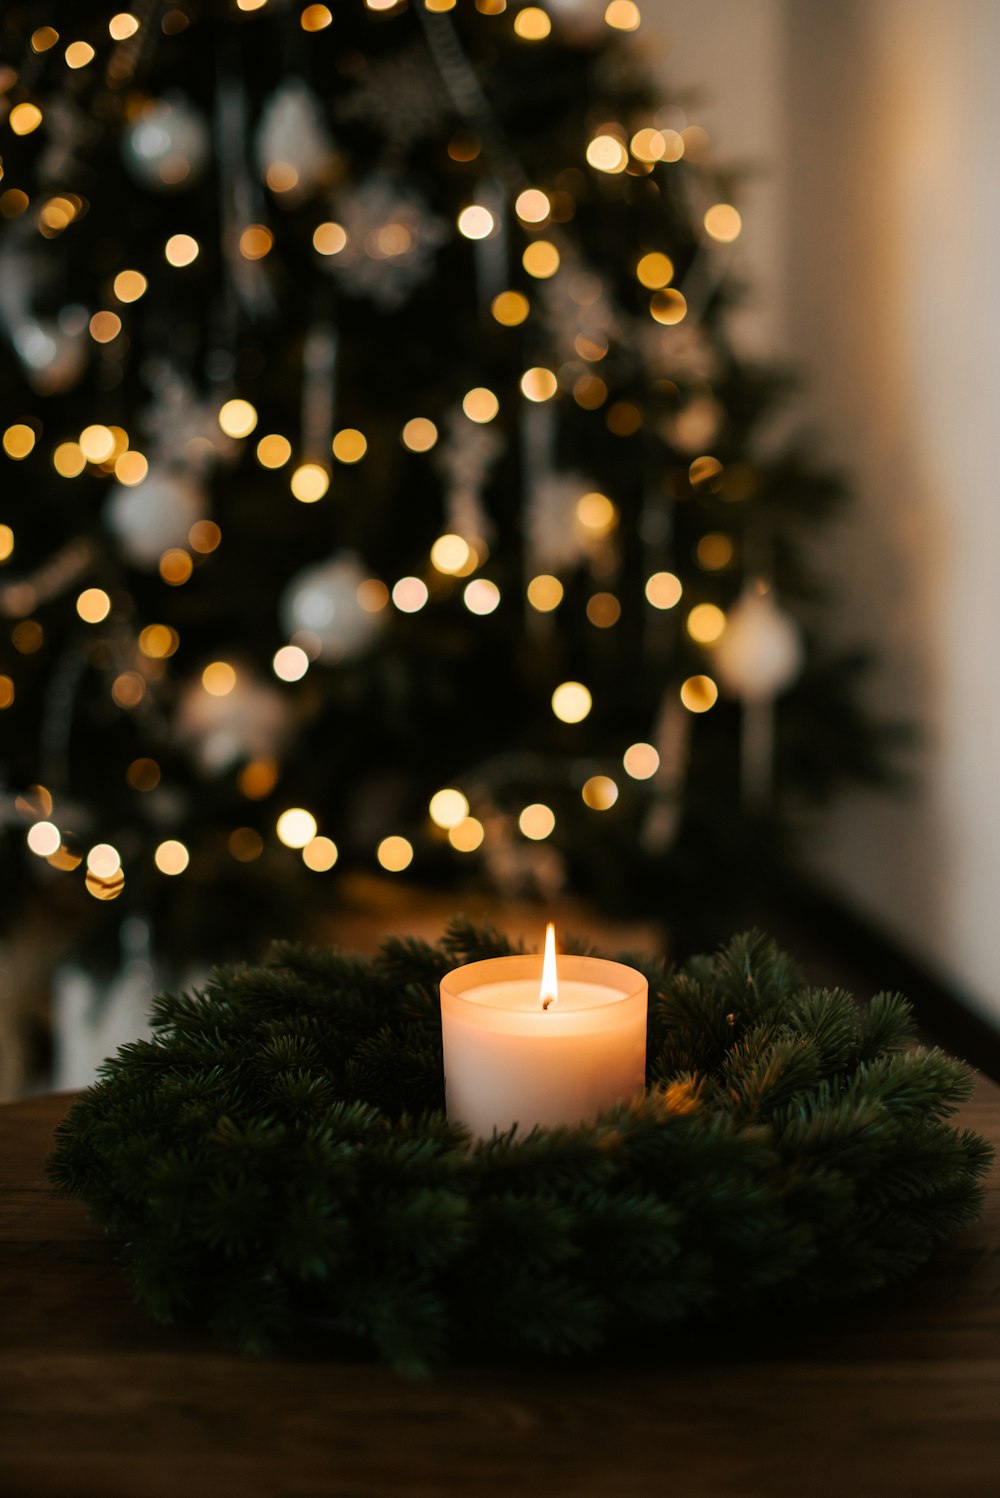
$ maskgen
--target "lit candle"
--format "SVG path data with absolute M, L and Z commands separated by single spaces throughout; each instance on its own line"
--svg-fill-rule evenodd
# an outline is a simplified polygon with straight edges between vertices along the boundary
M 633 1096 L 645 1086 L 647 982 L 640 972 L 616 962 L 581 956 L 560 956 L 557 968 L 552 924 L 547 929 L 545 954 L 509 956 L 469 964 L 449 972 L 440 982 L 447 1115 L 483 1138 L 518 1123 L 522 1133 L 537 1125 L 549 1127 L 592 1119 L 601 1109 Z

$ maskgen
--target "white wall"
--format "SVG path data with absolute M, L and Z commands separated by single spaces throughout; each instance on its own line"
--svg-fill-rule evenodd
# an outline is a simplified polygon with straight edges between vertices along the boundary
M 836 627 L 843 640 L 873 641 L 884 661 L 870 690 L 873 707 L 923 724 L 925 740 L 912 793 L 898 801 L 860 793 L 837 805 L 813 843 L 816 870 L 982 1006 L 1000 1014 L 1000 920 L 1000 671 L 992 663 L 1000 644 L 1000 495 L 992 446 L 1000 417 L 1000 179 L 995 141 L 1000 140 L 1000 3 L 996 0 L 644 0 L 645 32 L 672 43 L 660 65 L 675 85 L 700 87 L 707 103 L 696 112 L 727 155 L 755 157 L 767 171 L 750 196 L 742 252 L 763 306 L 749 337 L 801 363 L 809 383 L 800 413 L 818 430 L 825 454 L 848 469 L 858 498 L 844 525 L 823 539 L 819 560 L 835 575 L 843 604 Z

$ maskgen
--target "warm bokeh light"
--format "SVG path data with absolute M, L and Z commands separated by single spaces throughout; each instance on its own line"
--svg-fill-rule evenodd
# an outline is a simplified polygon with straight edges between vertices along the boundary
M 626 772 L 632 779 L 643 780 L 648 779 L 655 775 L 660 765 L 660 755 L 652 744 L 640 741 L 629 746 L 623 756 L 623 765 Z
M 287 162 L 281 161 L 275 161 L 268 166 L 265 173 L 265 182 L 269 189 L 276 194 L 280 194 L 290 192 L 297 187 L 299 180 L 299 172 L 294 166 Z
M 136 270 L 127 269 L 120 272 L 115 276 L 113 284 L 113 291 L 118 300 L 127 304 L 135 302 L 143 296 L 148 286 L 147 278 Z
M 276 676 L 286 682 L 293 682 L 301 679 L 309 669 L 309 658 L 306 653 L 300 646 L 289 644 L 278 649 L 273 657 L 272 666 Z
M 606 496 L 598 492 L 590 492 L 580 497 L 575 508 L 577 522 L 588 533 L 594 536 L 604 536 L 614 529 L 618 522 L 618 510 L 612 501 Z
M 99 878 L 107 879 L 112 877 L 121 867 L 121 860 L 119 852 L 114 846 L 107 843 L 100 843 L 91 847 L 87 855 L 86 862 L 88 870 Z
M 379 843 L 377 851 L 377 859 L 381 866 L 389 872 L 400 872 L 409 866 L 413 858 L 413 847 L 406 838 L 394 835 L 385 838 Z
M 449 843 L 458 851 L 466 853 L 474 851 L 482 844 L 486 832 L 481 822 L 476 818 L 469 816 L 449 829 L 448 836 Z
M 227 846 L 232 857 L 242 863 L 249 863 L 261 856 L 264 846 L 262 837 L 255 829 L 247 827 L 238 827 L 232 832 L 227 841 Z
M 674 265 L 670 258 L 661 252 L 648 252 L 641 257 L 636 268 L 637 279 L 646 289 L 657 290 L 667 286 L 674 274 Z
M 256 448 L 256 457 L 258 462 L 267 469 L 277 469 L 287 463 L 291 456 L 292 448 L 290 441 L 281 434 L 269 434 L 259 439 Z
M 237 785 L 242 795 L 251 800 L 263 800 L 275 789 L 278 778 L 278 765 L 273 759 L 256 759 L 248 762 L 240 771 L 237 777 Z
M 130 487 L 142 482 L 147 477 L 149 465 L 145 456 L 141 452 L 129 450 L 121 454 L 115 459 L 114 470 L 116 479 L 124 486 Z
M 138 643 L 141 652 L 149 659 L 167 659 L 175 653 L 180 643 L 180 637 L 175 629 L 165 624 L 155 623 L 146 626 L 141 630 Z
M 397 609 L 404 613 L 416 613 L 426 605 L 429 596 L 427 586 L 420 578 L 413 576 L 406 576 L 396 581 L 391 594 L 392 600 Z
M 687 679 L 680 688 L 680 698 L 685 708 L 694 713 L 701 713 L 709 710 L 718 699 L 718 689 L 714 681 L 706 675 L 696 675 Z
M 202 685 L 205 691 L 212 696 L 220 697 L 225 696 L 232 692 L 235 687 L 237 679 L 237 673 L 230 663 L 223 661 L 217 661 L 209 664 L 203 669 L 201 677 Z
M 539 7 L 533 6 L 528 6 L 518 12 L 514 19 L 514 31 L 522 40 L 531 41 L 542 41 L 551 33 L 551 21 L 547 13 Z
M 671 326 L 680 323 L 685 317 L 687 310 L 687 303 L 683 294 L 673 288 L 656 291 L 650 302 L 650 311 L 654 320 L 662 325 Z
M 121 12 L 112 17 L 109 23 L 109 32 L 112 39 L 118 41 L 124 40 L 132 36 L 139 30 L 140 22 L 133 14 L 126 12 Z
M 15 538 L 12 528 L 5 524 L 0 524 L 0 563 L 6 562 L 14 552 Z
M 524 372 L 520 382 L 521 391 L 528 400 L 538 403 L 551 399 L 556 393 L 558 388 L 557 377 L 553 371 L 544 367 L 533 367 Z
M 303 849 L 317 834 L 317 825 L 315 817 L 308 811 L 302 808 L 295 807 L 284 810 L 276 821 L 276 830 L 278 838 L 285 846 L 295 849 Z
M 559 685 L 552 694 L 551 701 L 552 710 L 556 717 L 566 723 L 573 724 L 583 721 L 591 711 L 592 703 L 591 693 L 584 684 L 574 681 L 568 681 Z
M 12 108 L 8 117 L 9 126 L 15 135 L 24 136 L 33 132 L 42 122 L 42 111 L 37 105 L 25 102 L 16 105 Z
M 535 224 L 544 222 L 548 217 L 551 211 L 551 203 L 546 193 L 539 189 L 530 188 L 522 191 L 518 196 L 515 202 L 515 211 L 518 217 L 525 223 Z
M 483 205 L 473 204 L 462 210 L 457 219 L 457 226 L 461 235 L 470 240 L 481 240 L 491 236 L 496 226 L 493 214 Z
M 167 261 L 171 266 L 178 268 L 186 267 L 194 262 L 200 251 L 200 247 L 197 241 L 192 236 L 185 234 L 175 234 L 168 239 L 164 248 L 164 254 Z
M 36 54 L 45 52 L 53 47 L 59 41 L 59 32 L 50 26 L 43 26 L 34 31 L 31 36 L 31 47 Z
M 721 533 L 709 533 L 702 537 L 697 544 L 695 551 L 696 559 L 700 567 L 707 571 L 714 572 L 724 570 L 732 561 L 734 552 L 733 543 L 729 537 Z
M 5 674 L 0 674 L 0 710 L 4 710 L 10 708 L 13 704 L 15 700 L 15 687 L 12 678 Z
M 369 578 L 362 581 L 357 587 L 356 595 L 359 605 L 365 612 L 374 613 L 382 611 L 388 604 L 390 596 L 388 587 L 380 579 Z
M 615 625 L 621 617 L 621 605 L 617 597 L 609 592 L 598 592 L 589 598 L 586 608 L 586 614 L 590 623 L 599 629 L 606 629 Z
M 542 613 L 550 612 L 557 608 L 564 596 L 564 588 L 559 579 L 551 574 L 539 574 L 530 580 L 527 587 L 527 598 L 532 607 Z
M 346 246 L 348 239 L 347 233 L 340 224 L 332 221 L 328 221 L 318 225 L 314 232 L 312 240 L 313 246 L 318 253 L 325 256 L 332 256 L 341 252 Z
M 23 423 L 14 423 L 5 430 L 3 437 L 3 447 L 8 456 L 16 460 L 22 460 L 30 454 L 36 444 L 36 434 L 31 427 Z
M 632 0 L 611 0 L 606 9 L 604 18 L 607 25 L 612 28 L 628 32 L 637 30 L 641 23 L 641 17 L 638 5 Z
M 529 315 L 530 307 L 528 299 L 520 292 L 509 290 L 498 294 L 492 302 L 491 309 L 494 319 L 503 326 L 514 327 L 523 323 Z
M 99 623 L 107 617 L 111 609 L 111 600 L 109 596 L 103 589 L 92 587 L 81 592 L 76 601 L 76 609 L 79 616 L 85 623 Z
M 438 439 L 438 430 L 433 421 L 423 417 L 416 417 L 407 421 L 402 429 L 401 438 L 403 445 L 413 452 L 423 453 L 433 448 Z
M 218 422 L 222 431 L 228 436 L 235 439 L 244 438 L 252 433 L 258 422 L 258 414 L 254 406 L 247 400 L 238 398 L 225 401 L 218 413 Z
M 336 433 L 332 442 L 332 448 L 333 456 L 340 462 L 346 464 L 353 464 L 361 460 L 367 451 L 368 445 L 367 439 L 360 430 L 352 428 L 344 428 Z
M 153 790 L 159 785 L 161 777 L 160 767 L 155 760 L 147 757 L 140 757 L 131 762 L 126 771 L 126 781 L 132 789 L 142 792 L 149 792 Z
M 601 134 L 592 139 L 587 146 L 586 161 L 595 169 L 608 174 L 617 174 L 623 172 L 628 164 L 628 153 L 622 142 L 615 135 Z
M 123 891 L 125 883 L 124 871 L 120 868 L 110 876 L 105 877 L 88 870 L 85 876 L 85 886 L 87 890 L 94 898 L 104 901 L 110 901 L 118 898 Z
M 52 456 L 53 467 L 60 476 L 68 478 L 79 476 L 84 470 L 86 466 L 86 459 L 78 443 L 74 442 L 65 442 L 58 445 L 55 449 Z
M 293 496 L 302 503 L 314 503 L 323 498 L 329 489 L 330 477 L 326 469 L 317 463 L 306 463 L 295 469 L 291 477 L 290 486 Z
M 64 54 L 66 63 L 69 68 L 76 70 L 88 65 L 95 55 L 95 49 L 89 44 L 82 41 L 75 41 L 68 45 Z
M 139 705 L 145 696 L 146 688 L 146 681 L 140 673 L 135 671 L 127 671 L 119 674 L 112 683 L 111 696 L 116 705 L 124 710 L 129 710 Z
M 653 164 L 663 159 L 666 149 L 666 143 L 663 134 L 657 129 L 650 127 L 645 127 L 636 132 L 632 137 L 629 146 L 632 155 L 638 160 L 648 164 Z
M 338 859 L 339 851 L 334 841 L 325 836 L 315 836 L 301 851 L 302 860 L 306 867 L 315 872 L 326 872 L 333 868 Z
M 62 843 L 61 835 L 57 827 L 49 821 L 38 821 L 30 828 L 26 836 L 27 846 L 31 852 L 40 857 L 48 857 L 57 852 Z
M 721 203 L 711 206 L 706 212 L 704 218 L 704 226 L 710 237 L 721 243 L 732 243 L 739 235 L 742 228 L 742 219 L 737 209 L 730 204 Z
M 110 343 L 119 336 L 122 326 L 121 320 L 114 312 L 103 310 L 94 314 L 90 319 L 89 328 L 90 334 L 94 341 L 100 344 Z
M 446 787 L 438 791 L 431 797 L 429 805 L 429 814 L 435 825 L 446 830 L 455 826 L 469 815 L 469 803 L 463 792 L 451 787 Z
M 464 575 L 473 554 L 467 541 L 457 534 L 447 533 L 438 537 L 431 547 L 430 558 L 435 569 L 445 575 Z
M 269 253 L 273 245 L 273 234 L 265 225 L 253 224 L 248 226 L 242 231 L 239 242 L 239 249 L 242 256 L 251 261 L 262 259 Z
M 495 611 L 500 602 L 501 596 L 500 591 L 496 584 L 485 578 L 476 578 L 469 582 L 463 591 L 463 600 L 466 608 L 475 615 L 485 616 Z
M 300 25 L 305 32 L 318 32 L 330 26 L 333 20 L 333 14 L 325 4 L 309 4 L 300 14 Z
M 608 810 L 616 803 L 619 793 L 618 787 L 615 781 L 606 775 L 596 775 L 588 779 L 582 788 L 581 795 L 584 802 L 589 808 L 600 811 Z
M 184 872 L 190 863 L 190 855 L 186 846 L 180 841 L 173 839 L 169 839 L 160 843 L 157 847 L 154 854 L 154 861 L 157 868 L 161 873 L 170 876 L 177 876 Z
M 220 545 L 222 537 L 221 529 L 215 522 L 208 520 L 201 520 L 194 523 L 190 528 L 188 534 L 188 540 L 192 549 L 200 554 L 210 554 Z
M 462 408 L 466 416 L 471 420 L 480 424 L 485 424 L 494 419 L 499 410 L 499 401 L 494 392 L 485 387 L 475 387 L 467 392 L 463 398 Z
M 721 489 L 724 478 L 724 466 L 718 459 L 710 455 L 704 455 L 697 458 L 689 465 L 689 479 L 694 488 L 708 491 L 714 493 Z
M 522 256 L 522 265 L 527 273 L 537 279 L 547 279 L 555 275 L 560 266 L 560 255 L 556 245 L 546 240 L 536 240 L 526 247 Z
M 686 622 L 687 632 L 694 641 L 701 644 L 712 644 L 720 638 L 726 627 L 726 616 L 722 609 L 711 603 L 703 603 L 694 607 L 688 615 Z
M 105 462 L 113 456 L 116 445 L 114 433 L 106 426 L 97 424 L 86 427 L 80 434 L 79 445 L 86 459 L 95 464 Z
M 548 837 L 554 830 L 556 819 L 552 809 L 543 803 L 533 803 L 523 808 L 518 819 L 518 826 L 523 835 L 532 841 L 541 841 Z
M 193 569 L 193 562 L 188 552 L 180 548 L 170 548 L 162 554 L 158 567 L 159 573 L 163 581 L 171 586 L 181 586 L 191 577 Z
M 661 571 L 650 576 L 647 580 L 645 588 L 645 595 L 649 603 L 654 607 L 661 610 L 667 610 L 676 606 L 682 596 L 683 588 L 677 576 L 667 571 Z

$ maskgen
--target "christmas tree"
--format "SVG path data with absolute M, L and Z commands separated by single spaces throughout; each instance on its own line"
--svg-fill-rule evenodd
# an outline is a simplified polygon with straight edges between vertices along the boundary
M 6 888 L 96 914 L 107 900 L 152 916 L 161 945 L 175 955 L 218 951 L 295 928 L 332 898 L 328 873 L 359 868 L 544 895 L 575 887 L 613 905 L 725 909 L 725 893 L 772 860 L 795 808 L 879 767 L 879 738 L 857 704 L 858 661 L 825 653 L 814 623 L 818 590 L 800 548 L 840 501 L 840 487 L 799 445 L 770 437 L 787 379 L 735 356 L 727 334 L 741 182 L 714 162 L 705 133 L 645 75 L 633 2 L 453 0 L 143 4 L 130 11 L 49 1 L 5 6 L 0 268 L 4 404 L 0 696 L 7 791 Z

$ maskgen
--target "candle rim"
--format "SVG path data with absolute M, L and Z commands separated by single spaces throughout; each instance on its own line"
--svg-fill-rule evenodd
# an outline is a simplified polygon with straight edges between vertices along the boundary
M 609 1009 L 647 989 L 648 981 L 640 971 L 616 960 L 576 954 L 559 953 L 559 982 L 589 983 L 593 986 L 616 989 L 615 997 L 590 1006 L 587 1012 L 594 1013 Z M 522 980 L 540 981 L 543 953 L 520 953 L 485 959 L 456 966 L 443 975 L 440 981 L 442 994 L 447 990 L 448 996 L 471 1003 L 477 1002 L 468 997 L 468 990 L 494 983 Z M 546 1011 L 539 1005 L 539 1014 L 544 1014 L 547 1021 L 558 1021 L 580 1014 L 578 1010 L 553 1004 Z M 582 977 L 572 970 L 576 964 L 586 964 L 590 972 Z M 457 988 L 449 980 L 455 979 L 463 974 L 462 988 Z M 484 969 L 493 969 L 487 978 Z M 497 1006 L 506 1011 L 507 1006 Z

